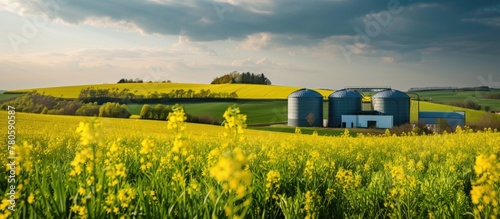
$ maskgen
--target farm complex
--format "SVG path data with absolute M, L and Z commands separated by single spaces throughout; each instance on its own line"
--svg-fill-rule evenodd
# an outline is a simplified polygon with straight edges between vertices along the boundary
M 411 99 L 406 93 L 392 89 L 382 89 L 378 91 L 372 96 L 367 111 L 363 104 L 363 95 L 355 89 L 342 89 L 334 92 L 328 96 L 328 119 L 323 118 L 323 108 L 324 99 L 322 95 L 314 90 L 306 89 L 301 89 L 291 93 L 288 97 L 288 125 L 293 127 L 306 126 L 345 128 L 390 128 L 410 123 L 411 108 Z M 436 125 L 438 120 L 442 119 L 454 127 L 465 125 L 465 112 L 420 112 L 418 107 L 417 112 L 420 121 L 428 125 Z

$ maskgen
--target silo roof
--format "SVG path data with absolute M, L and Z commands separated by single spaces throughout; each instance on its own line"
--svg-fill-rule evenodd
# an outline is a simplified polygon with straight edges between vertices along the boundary
M 318 92 L 313 90 L 307 89 L 304 88 L 291 93 L 288 97 L 289 98 L 323 98 L 323 96 L 319 93 Z
M 406 99 L 411 98 L 405 93 L 397 90 L 389 89 L 391 90 L 387 90 L 381 91 L 373 95 L 372 98 L 383 98 L 400 99 Z
M 354 90 L 343 89 L 335 92 L 330 95 L 329 94 L 329 98 L 362 98 L 362 95 L 358 92 Z

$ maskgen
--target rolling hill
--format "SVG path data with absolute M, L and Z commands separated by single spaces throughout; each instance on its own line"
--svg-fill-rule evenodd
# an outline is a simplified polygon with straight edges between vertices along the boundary
M 183 89 L 188 90 L 190 89 L 196 92 L 198 92 L 203 89 L 205 90 L 209 89 L 213 92 L 228 92 L 226 93 L 236 92 L 239 99 L 286 99 L 289 94 L 294 91 L 300 89 L 299 87 L 268 85 L 234 84 L 201 84 L 179 83 L 121 83 L 119 84 L 98 84 L 90 85 L 68 86 L 59 87 L 39 88 L 34 89 L 14 90 L 8 91 L 11 93 L 16 93 L 27 92 L 35 90 L 40 93 L 57 97 L 68 98 L 77 98 L 81 90 L 89 87 L 93 87 L 103 89 L 117 88 L 121 90 L 126 88 L 133 92 L 146 95 L 149 92 L 168 93 L 173 90 Z M 330 95 L 333 91 L 331 90 L 318 89 L 317 91 L 324 96 Z
M 122 89 L 126 88 L 137 94 L 145 94 L 156 91 L 160 93 L 181 89 L 188 90 L 190 89 L 196 92 L 209 89 L 213 92 L 236 92 L 239 99 L 246 99 L 263 100 L 242 103 L 236 102 L 249 117 L 249 124 L 274 123 L 287 121 L 287 105 L 286 101 L 266 101 L 269 100 L 286 100 L 287 96 L 292 92 L 301 88 L 298 87 L 269 85 L 233 84 L 218 84 L 214 85 L 210 84 L 172 83 L 121 83 L 119 84 L 102 84 L 71 86 L 42 88 L 19 90 L 12 90 L 0 96 L 0 100 L 5 98 L 11 98 L 23 92 L 35 91 L 56 97 L 71 98 L 77 98 L 80 91 L 85 88 L 92 87 L 103 89 L 117 88 Z M 207 115 L 217 118 L 221 118 L 222 113 L 232 102 L 226 101 L 218 103 L 188 103 L 184 104 L 188 113 L 198 116 L 203 115 Z M 466 111 L 466 122 L 475 122 L 487 112 L 462 108 L 444 104 L 424 101 L 420 101 L 420 111 Z M 427 101 L 431 95 L 435 101 L 436 99 L 445 100 L 464 100 L 469 93 L 462 94 L 459 92 L 454 94 L 455 98 L 444 97 L 441 93 L 427 93 L 427 96 L 422 95 Z M 417 101 L 412 100 L 411 109 L 411 121 L 414 122 L 417 118 Z M 128 107 L 132 114 L 138 114 L 143 104 L 129 104 Z M 332 93 L 332 90 L 320 89 L 316 90 L 326 97 Z M 325 102 L 324 113 L 325 120 L 328 116 L 327 105 Z M 370 97 L 366 95 L 363 99 L 364 102 L 370 102 Z M 490 103 L 491 107 L 496 105 Z M 437 97 L 441 94 L 441 98 Z

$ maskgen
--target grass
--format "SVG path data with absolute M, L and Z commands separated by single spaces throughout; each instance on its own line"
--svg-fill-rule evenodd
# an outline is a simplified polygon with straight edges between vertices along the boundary
M 10 94 L 0 93 L 0 102 L 11 99 L 15 98 L 22 95 L 23 94 Z
M 484 108 L 484 107 L 489 106 L 491 110 L 500 110 L 500 100 L 487 99 L 482 96 L 490 92 L 485 91 L 456 91 L 458 92 L 452 91 L 426 91 L 424 92 L 414 92 L 419 95 L 421 100 L 428 102 L 436 103 L 449 104 L 454 102 L 463 101 L 472 101 L 476 102 Z M 495 89 L 491 93 L 500 93 L 500 89 Z
M 142 94 L 146 95 L 150 92 L 156 91 L 160 93 L 164 92 L 168 93 L 173 90 L 183 89 L 188 90 L 190 89 L 198 93 L 202 89 L 206 90 L 209 89 L 213 92 L 225 92 L 230 93 L 234 91 L 238 94 L 238 98 L 247 99 L 286 99 L 289 94 L 296 90 L 300 89 L 299 87 L 268 85 L 231 84 L 219 84 L 215 85 L 209 84 L 172 83 L 122 83 L 120 84 L 98 84 L 90 85 L 68 86 L 44 88 L 17 90 L 12 90 L 8 92 L 27 92 L 35 90 L 38 92 L 57 97 L 70 98 L 77 98 L 81 90 L 90 87 L 94 87 L 102 89 L 118 88 L 121 90 L 126 88 L 137 94 Z M 333 91 L 329 90 L 317 89 L 324 97 L 330 95 Z
M 463 108 L 448 105 L 442 104 L 433 103 L 422 101 L 420 103 L 420 111 L 445 111 L 443 112 L 450 111 L 464 111 L 466 114 L 466 123 L 470 123 L 475 122 L 481 118 L 481 117 L 490 112 L 487 112 L 479 110 L 474 110 Z M 412 101 L 411 106 L 411 122 L 412 122 L 416 121 L 417 117 L 417 113 L 418 103 L 417 101 Z M 499 115 L 494 115 L 496 116 L 500 117 Z
M 229 106 L 236 104 L 240 107 L 241 112 L 248 116 L 247 124 L 259 124 L 280 123 L 287 122 L 287 117 L 288 113 L 287 108 L 287 101 L 233 101 L 235 102 L 227 101 L 224 102 L 189 103 L 182 103 L 187 113 L 196 116 L 208 115 L 218 119 L 222 120 L 222 113 Z M 139 115 L 143 105 L 141 104 L 128 104 L 127 107 L 132 114 Z M 328 119 L 328 103 L 323 103 L 323 118 Z
M 248 116 L 247 124 L 257 124 L 281 122 L 287 122 L 287 113 L 286 109 L 287 105 L 287 101 L 239 101 L 233 102 L 227 101 L 225 102 L 190 103 L 182 103 L 187 113 L 196 116 L 208 115 L 213 117 L 222 121 L 222 115 L 225 109 L 234 104 L 240 105 L 240 110 Z M 143 105 L 141 104 L 128 104 L 127 107 L 131 113 L 136 115 L 140 114 L 141 109 Z

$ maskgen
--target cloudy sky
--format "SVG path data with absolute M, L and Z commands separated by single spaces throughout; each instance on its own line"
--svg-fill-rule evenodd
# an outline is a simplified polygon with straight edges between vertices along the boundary
M 233 71 L 263 73 L 275 84 L 314 88 L 330 88 L 337 89 L 350 86 L 388 86 L 405 90 L 411 87 L 440 86 L 474 86 L 483 85 L 500 87 L 500 1 L 445 0 L 441 1 L 399 0 L 366 1 L 358 0 L 123 0 L 0 0 L 0 90 L 82 84 L 115 83 L 121 78 L 140 78 L 146 80 L 170 80 L 176 82 L 209 83 L 213 78 Z

